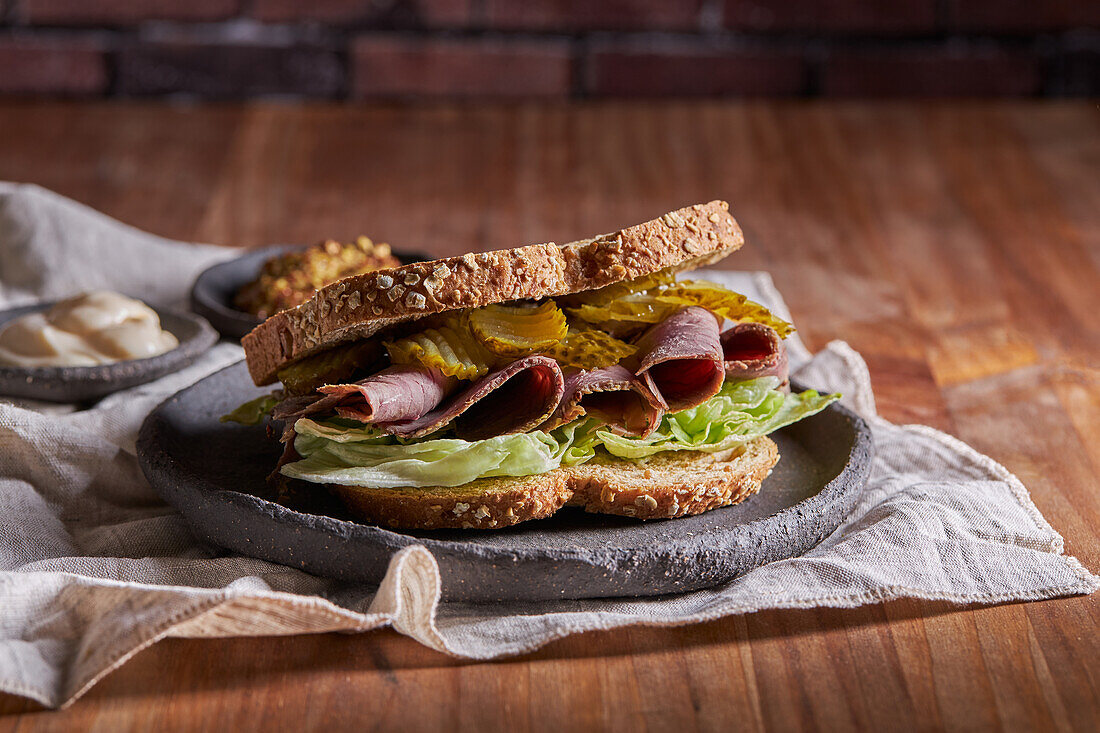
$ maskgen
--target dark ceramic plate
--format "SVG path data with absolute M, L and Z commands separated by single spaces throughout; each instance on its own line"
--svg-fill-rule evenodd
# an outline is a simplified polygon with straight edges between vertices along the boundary
M 441 568 L 444 598 L 465 601 L 523 600 L 658 595 L 713 587 L 765 563 L 802 554 L 833 532 L 858 499 L 870 468 L 872 441 L 866 422 L 839 404 L 773 435 L 780 448 L 781 460 L 758 494 L 739 505 L 679 519 L 644 522 L 565 508 L 550 518 L 499 530 L 471 531 L 398 532 L 344 520 L 342 509 L 319 490 L 313 504 L 291 507 L 274 503 L 264 481 L 279 456 L 278 444 L 266 436 L 264 428 L 220 423 L 217 417 L 265 391 L 252 385 L 243 362 L 229 366 L 167 399 L 143 423 L 136 449 L 145 475 L 166 500 L 180 510 L 198 537 L 212 544 L 321 575 L 376 584 L 382 579 L 392 553 L 409 544 L 422 544 L 432 552 Z
M 79 402 L 97 399 L 112 393 L 148 382 L 181 369 L 190 364 L 217 341 L 218 335 L 205 319 L 190 313 L 154 308 L 160 319 L 162 328 L 176 336 L 179 346 L 169 352 L 145 359 L 129 360 L 98 366 L 58 367 L 20 367 L 0 366 L 0 394 L 11 396 L 58 402 Z M 46 302 L 0 312 L 0 327 L 17 317 L 51 307 L 55 302 Z
M 233 302 L 236 294 L 241 287 L 257 278 L 264 264 L 273 257 L 292 251 L 306 249 L 309 245 L 278 245 L 252 250 L 240 257 L 211 266 L 200 274 L 193 285 L 190 296 L 192 310 L 205 318 L 226 338 L 239 339 L 261 323 L 261 319 L 234 306 Z M 433 259 L 427 255 L 394 251 L 394 255 L 404 264 Z

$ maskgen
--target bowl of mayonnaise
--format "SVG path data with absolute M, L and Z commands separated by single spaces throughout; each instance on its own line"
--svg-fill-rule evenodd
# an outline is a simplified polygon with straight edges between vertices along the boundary
M 55 302 L 41 303 L 0 312 L 0 394 L 59 402 L 79 402 L 97 399 L 111 393 L 153 380 L 188 365 L 217 341 L 217 334 L 203 318 L 192 314 L 154 308 L 138 300 L 111 291 L 93 291 Z

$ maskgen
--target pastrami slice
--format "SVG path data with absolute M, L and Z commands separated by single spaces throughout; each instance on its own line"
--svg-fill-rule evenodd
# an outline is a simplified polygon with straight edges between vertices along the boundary
M 276 404 L 271 413 L 271 419 L 278 421 L 292 421 L 300 417 L 326 410 L 335 405 L 340 400 L 330 397 L 312 394 L 287 398 Z
M 295 434 L 293 425 L 301 418 L 333 412 L 339 404 L 349 399 L 347 394 L 320 395 L 314 394 L 287 398 L 274 407 L 271 417 L 275 421 L 282 421 L 284 425 L 280 440 L 285 443 L 292 442 Z
M 319 392 L 337 400 L 333 405 L 339 415 L 370 423 L 384 423 L 417 419 L 437 407 L 457 380 L 445 376 L 436 368 L 408 365 L 396 365 L 387 368 L 367 378 L 351 384 L 326 385 L 319 388 Z
M 728 379 L 745 380 L 773 376 L 779 378 L 781 387 L 789 384 L 788 357 L 782 339 L 774 329 L 764 324 L 747 322 L 735 325 L 721 334 L 720 340 L 722 345 L 725 374 Z
M 660 405 L 670 413 L 694 407 L 711 398 L 720 390 L 725 377 L 717 318 L 705 309 L 693 306 L 678 311 L 646 331 L 636 342 L 640 359 L 636 372 L 657 399 Z
M 456 382 L 434 368 L 406 365 L 390 367 L 355 383 L 324 385 L 314 394 L 288 398 L 276 405 L 272 412 L 272 419 L 286 422 L 291 425 L 298 419 L 312 415 L 335 412 L 366 422 L 385 422 L 416 419 L 436 407 Z
M 462 392 L 448 399 L 443 406 L 415 420 L 394 422 L 381 426 L 388 432 L 404 438 L 419 438 L 430 434 L 453 422 L 456 435 L 465 440 L 480 440 L 499 435 L 526 432 L 542 424 L 561 402 L 564 390 L 564 377 L 556 361 L 546 356 L 527 356 L 487 375 Z
M 549 430 L 577 419 L 587 414 L 600 420 L 615 434 L 647 437 L 659 425 L 663 412 L 655 396 L 625 368 L 619 365 L 570 373 L 565 377 L 564 394 L 561 402 L 548 421 L 540 427 L 544 430 Z

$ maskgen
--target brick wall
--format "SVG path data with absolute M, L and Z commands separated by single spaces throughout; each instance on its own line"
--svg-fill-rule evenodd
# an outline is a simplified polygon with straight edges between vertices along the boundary
M 179 95 L 213 98 L 272 96 L 331 98 L 527 98 L 674 96 L 1100 96 L 1100 0 L 607 0 L 85 0 L 0 0 L 0 95 L 146 96 Z

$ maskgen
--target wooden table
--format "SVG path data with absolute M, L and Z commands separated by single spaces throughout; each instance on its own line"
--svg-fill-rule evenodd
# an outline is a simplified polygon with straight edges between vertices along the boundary
M 926 423 L 959 436 L 1017 472 L 1072 554 L 1100 570 L 1100 113 L 1091 103 L 897 104 L 776 103 L 387 108 L 276 105 L 208 107 L 8 102 L 0 105 L 0 179 L 33 181 L 167 237 L 241 245 L 351 237 L 363 233 L 411 249 L 449 254 L 606 232 L 688 203 L 725 197 L 745 229 L 748 245 L 730 266 L 771 271 L 811 349 L 844 338 L 867 357 L 882 414 L 893 421 Z M 851 610 L 775 611 L 667 631 L 639 628 L 569 637 L 526 657 L 488 663 L 455 662 L 394 633 L 219 641 L 165 641 L 143 652 L 65 712 L 50 712 L 15 697 L 0 697 L 0 726 L 69 730 L 511 729 L 556 731 L 565 727 L 662 730 L 923 729 L 1095 730 L 1100 718 L 1100 604 L 1095 596 L 964 610 L 942 604 L 903 601 Z

